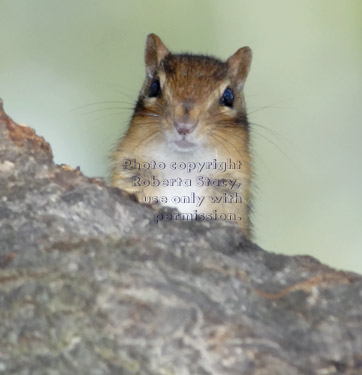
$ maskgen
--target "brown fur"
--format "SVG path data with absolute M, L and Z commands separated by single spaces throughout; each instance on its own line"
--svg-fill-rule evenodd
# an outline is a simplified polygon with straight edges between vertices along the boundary
M 243 218 L 239 223 L 246 236 L 251 237 L 250 209 L 251 205 L 250 182 L 252 176 L 249 143 L 249 133 L 243 91 L 243 86 L 249 70 L 251 59 L 251 50 L 247 47 L 241 48 L 225 62 L 210 57 L 186 54 L 171 54 L 158 37 L 152 33 L 147 39 L 145 56 L 146 66 L 146 79 L 142 89 L 127 133 L 121 140 L 112 156 L 113 162 L 111 184 L 137 195 L 140 202 L 145 195 L 160 195 L 160 188 L 150 186 L 144 187 L 132 186 L 132 176 L 141 175 L 146 178 L 155 175 L 159 178 L 168 178 L 157 170 L 125 170 L 122 166 L 123 159 L 135 159 L 140 162 L 153 160 L 150 149 L 156 149 L 176 134 L 175 123 L 190 123 L 195 129 L 192 134 L 200 150 L 206 154 L 209 152 L 218 154 L 218 160 L 230 159 L 242 162 L 242 168 L 228 171 L 223 173 L 210 170 L 208 177 L 215 179 L 237 179 L 242 185 L 241 190 L 232 191 L 222 187 L 207 188 L 208 195 L 219 195 L 226 191 L 230 193 L 237 191 L 243 198 L 243 204 L 211 204 L 206 201 L 199 209 L 199 213 L 205 213 L 215 209 L 220 213 L 235 213 Z M 219 100 L 227 86 L 233 90 L 235 99 L 232 108 L 221 105 Z M 155 79 L 159 79 L 162 94 L 155 98 L 148 97 L 150 86 Z M 173 154 L 169 153 L 169 160 L 173 160 Z

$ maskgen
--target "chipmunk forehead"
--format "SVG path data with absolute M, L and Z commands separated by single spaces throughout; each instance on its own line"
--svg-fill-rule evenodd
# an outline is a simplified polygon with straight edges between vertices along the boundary
M 216 81 L 222 81 L 226 79 L 228 71 L 227 64 L 213 57 L 200 55 L 184 54 L 168 54 L 162 62 L 160 69 L 165 72 L 167 78 L 180 79 L 184 79 L 189 77 L 193 79 L 210 79 Z
M 174 94 L 178 93 L 182 95 L 197 95 L 212 91 L 223 85 L 227 81 L 229 81 L 227 64 L 213 57 L 200 55 L 182 54 L 168 54 L 162 62 L 159 69 L 159 75 L 165 77 L 168 87 L 173 89 Z

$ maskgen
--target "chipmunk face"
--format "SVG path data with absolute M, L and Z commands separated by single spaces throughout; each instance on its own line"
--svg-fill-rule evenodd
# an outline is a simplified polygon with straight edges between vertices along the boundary
M 185 54 L 175 55 L 171 54 L 158 37 L 152 34 L 147 39 L 145 56 L 147 76 L 140 95 L 132 122 L 135 132 L 143 132 L 144 138 L 143 147 L 153 148 L 160 144 L 169 146 L 170 151 L 191 153 L 200 147 L 215 148 L 230 130 L 239 128 L 242 132 L 247 132 L 247 124 L 244 99 L 242 90 L 249 69 L 251 58 L 251 50 L 247 47 L 240 49 L 225 62 L 211 57 Z

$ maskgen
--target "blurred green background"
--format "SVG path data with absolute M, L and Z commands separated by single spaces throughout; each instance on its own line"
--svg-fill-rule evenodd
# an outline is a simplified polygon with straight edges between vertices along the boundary
M 288 254 L 310 254 L 337 268 L 362 272 L 362 0 L 227 0 L 151 0 L 116 1 L 112 0 L 0 0 L 0 93 L 7 111 L 16 121 L 31 126 L 51 143 L 56 162 L 79 166 L 88 176 L 107 176 L 109 168 L 107 157 L 110 150 L 125 129 L 144 76 L 143 52 L 146 35 L 151 32 L 157 33 L 171 50 L 212 54 L 225 59 L 242 46 L 249 45 L 254 53 L 252 68 L 245 89 L 250 121 L 254 123 L 252 135 L 256 178 L 254 223 L 257 243 L 265 249 Z

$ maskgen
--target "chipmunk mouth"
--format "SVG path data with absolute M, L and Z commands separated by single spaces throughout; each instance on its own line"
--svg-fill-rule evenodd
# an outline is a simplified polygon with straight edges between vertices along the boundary
M 191 149 L 195 147 L 196 145 L 196 144 L 189 141 L 184 138 L 180 140 L 178 140 L 174 142 L 179 149 L 186 151 Z

